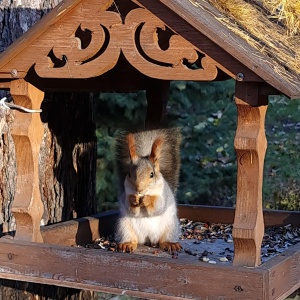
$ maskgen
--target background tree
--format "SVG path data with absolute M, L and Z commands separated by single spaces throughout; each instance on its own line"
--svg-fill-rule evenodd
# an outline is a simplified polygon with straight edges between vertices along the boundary
M 95 198 L 96 150 L 96 142 L 95 127 L 92 117 L 92 106 L 93 100 L 88 93 L 76 94 L 67 93 L 63 94 L 47 93 L 43 102 L 41 118 L 44 124 L 45 132 L 40 153 L 40 189 L 45 208 L 43 219 L 44 224 L 68 220 L 77 217 L 90 215 L 96 212 Z M 14 113 L 1 107 L 0 112 L 0 200 L 0 234 L 15 231 L 15 226 L 11 211 L 15 190 L 16 165 L 14 144 L 10 132 L 10 126 L 14 118 Z M 4 51 L 9 45 L 32 26 L 52 8 L 58 4 L 60 0 L 34 0 L 20 1 L 1 0 L 0 5 L 0 52 Z M 92 299 L 98 295 L 92 292 L 79 290 L 4 280 L 0 280 L 0 299 Z

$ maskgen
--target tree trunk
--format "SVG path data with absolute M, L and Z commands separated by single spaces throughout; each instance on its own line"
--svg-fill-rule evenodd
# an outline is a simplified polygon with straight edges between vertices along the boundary
M 92 108 L 93 100 L 88 93 L 66 93 L 58 94 L 46 94 L 42 107 L 43 111 L 41 115 L 42 120 L 45 124 L 45 134 L 40 153 L 40 159 L 43 163 L 40 166 L 40 187 L 42 199 L 45 206 L 45 210 L 43 220 L 44 224 L 54 223 L 71 219 L 74 217 L 82 217 L 96 213 L 95 190 L 96 166 L 96 144 L 95 125 L 92 118 Z
M 48 224 L 96 213 L 95 195 L 96 159 L 96 142 L 95 127 L 92 117 L 92 107 L 93 101 L 88 93 L 76 94 L 45 94 L 45 99 L 42 104 L 43 111 L 41 117 L 44 124 L 45 132 L 41 147 L 39 160 L 40 164 L 39 174 L 41 195 L 45 208 L 42 223 Z M 10 126 L 14 118 L 14 113 L 0 107 L 0 233 L 16 230 L 11 212 L 11 208 L 15 192 L 16 164 L 14 144 L 10 132 Z M 13 41 L 33 25 L 52 8 L 58 4 L 60 0 L 0 0 L 0 52 L 4 51 Z M 4 280 L 0 280 L 0 300 L 7 299 L 97 299 L 97 294 L 92 292 L 58 287 Z M 0 98 L 4 95 L 0 90 Z

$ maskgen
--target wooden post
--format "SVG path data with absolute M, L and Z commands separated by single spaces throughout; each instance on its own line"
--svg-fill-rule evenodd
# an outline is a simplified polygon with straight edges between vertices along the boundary
M 147 113 L 145 123 L 145 127 L 148 129 L 156 128 L 161 125 L 166 121 L 166 106 L 168 101 L 169 93 L 169 87 L 170 83 L 169 81 L 152 79 L 150 83 L 146 90 L 147 104 L 148 102 Z
M 264 125 L 267 106 L 267 98 L 260 96 L 258 84 L 252 83 L 237 83 L 236 88 L 236 102 L 238 114 L 238 122 L 234 145 L 236 151 L 238 168 L 237 177 L 237 190 L 236 209 L 233 230 L 233 237 L 235 249 L 235 253 L 233 265 L 238 266 L 249 266 L 254 267 L 260 264 L 261 245 L 264 233 L 264 225 L 262 207 L 262 190 L 264 161 L 267 144 Z
M 17 168 L 16 191 L 12 209 L 13 214 L 16 220 L 16 232 L 15 239 L 36 242 L 43 242 L 40 230 L 40 224 L 44 208 L 41 198 L 39 188 L 39 165 L 39 152 L 44 130 L 39 113 L 27 113 L 16 111 L 15 118 L 11 130 L 15 145 L 16 151 Z M 41 103 L 44 97 L 44 93 L 33 86 L 24 80 L 16 80 L 11 82 L 10 89 L 11 94 L 14 100 L 15 104 L 34 109 L 40 108 Z

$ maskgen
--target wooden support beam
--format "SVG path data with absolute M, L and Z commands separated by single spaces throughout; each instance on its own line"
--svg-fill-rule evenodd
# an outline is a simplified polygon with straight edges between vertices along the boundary
M 39 169 L 38 163 L 40 147 L 42 139 L 44 133 L 44 129 L 40 118 L 40 114 L 36 113 L 32 114 L 16 111 L 15 118 L 11 128 L 16 150 L 17 170 L 16 189 L 16 193 L 12 209 L 13 214 L 16 220 L 16 232 L 15 239 L 36 242 L 42 242 L 42 237 L 40 231 L 40 224 L 44 208 L 41 198 L 39 188 L 39 179 L 38 175 Z M 44 97 L 44 93 L 36 88 L 32 85 L 23 80 L 16 80 L 11 82 L 10 89 L 11 94 L 14 100 L 15 104 L 30 108 L 39 109 Z
M 255 267 L 259 265 L 261 261 L 260 259 L 261 245 L 264 233 L 264 226 L 262 206 L 262 194 L 263 172 L 264 161 L 267 143 L 264 126 L 266 110 L 267 110 L 266 97 L 259 96 L 259 89 L 258 84 L 252 83 L 245 83 L 240 86 L 237 82 L 236 95 L 236 102 L 238 113 L 238 122 L 234 145 L 236 152 L 238 165 L 237 182 L 237 191 L 236 210 L 233 228 L 233 235 L 235 250 L 234 265 Z
M 148 103 L 147 113 L 145 123 L 145 127 L 148 129 L 154 128 L 166 122 L 166 107 L 168 100 L 169 94 L 169 90 L 170 82 L 163 80 L 158 80 L 152 79 L 150 82 L 146 90 L 147 103 Z

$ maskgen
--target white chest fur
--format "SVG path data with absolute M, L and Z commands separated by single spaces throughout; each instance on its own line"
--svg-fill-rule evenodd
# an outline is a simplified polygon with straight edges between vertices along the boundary
M 128 220 L 137 236 L 138 242 L 140 244 L 142 244 L 149 240 L 153 244 L 157 243 L 163 238 L 165 238 L 177 240 L 178 236 L 178 232 L 177 227 L 178 227 L 176 214 L 177 214 L 175 205 L 167 208 L 163 214 L 157 216 L 137 218 L 133 217 Z
M 178 240 L 180 230 L 177 215 L 177 207 L 175 198 L 167 183 L 159 180 L 156 186 L 152 186 L 147 194 L 157 196 L 157 200 L 155 204 L 155 209 L 153 215 L 149 216 L 150 215 L 145 216 L 142 212 L 142 210 L 135 214 L 130 213 L 130 207 L 127 196 L 131 193 L 135 193 L 136 192 L 130 182 L 125 180 L 125 190 L 123 194 L 120 198 L 120 209 L 121 217 L 118 224 L 117 238 L 121 242 L 136 241 L 140 244 L 150 241 L 151 244 L 156 244 L 163 241 L 173 242 L 177 242 Z

